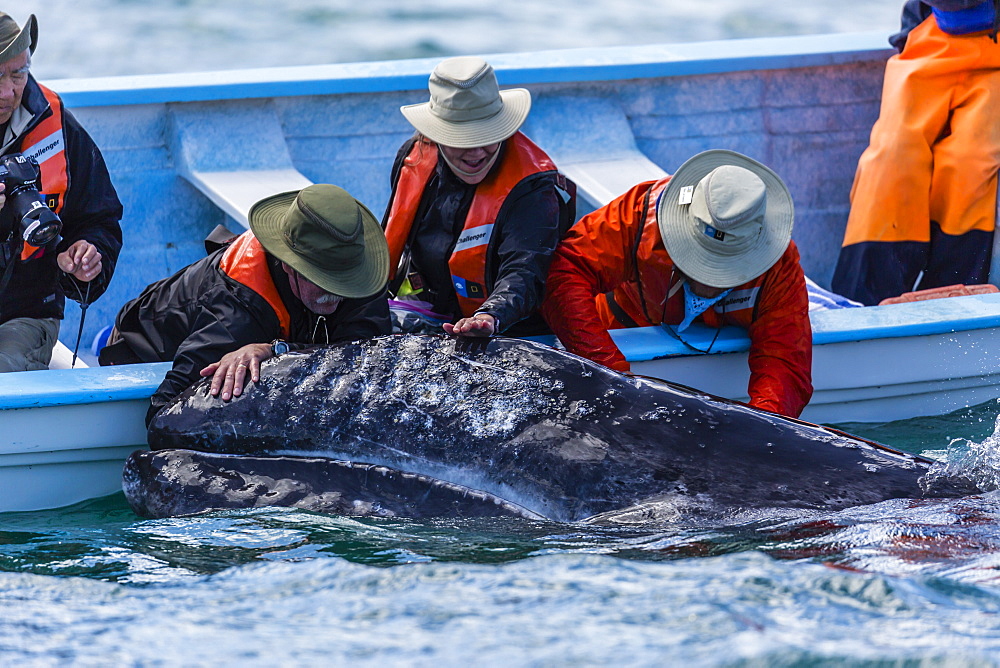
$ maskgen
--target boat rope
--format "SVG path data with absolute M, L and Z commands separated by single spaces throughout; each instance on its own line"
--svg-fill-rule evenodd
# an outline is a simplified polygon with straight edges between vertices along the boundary
M 0 277 L 0 295 L 3 294 L 11 278 L 15 264 L 17 253 L 11 246 L 10 239 L 4 241 L 0 249 L 0 261 L 4 266 L 2 277 Z

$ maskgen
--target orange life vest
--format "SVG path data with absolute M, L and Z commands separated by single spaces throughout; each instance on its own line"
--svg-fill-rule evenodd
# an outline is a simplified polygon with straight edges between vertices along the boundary
M 263 298 L 274 311 L 279 320 L 281 338 L 288 339 L 290 334 L 290 315 L 276 288 L 271 276 L 264 248 L 251 232 L 247 231 L 236 237 L 223 254 L 220 264 L 220 270 L 232 279 L 254 291 Z
M 63 207 L 69 182 L 66 154 L 65 137 L 62 121 L 62 104 L 58 95 L 44 86 L 39 86 L 50 107 L 52 113 L 24 135 L 20 143 L 21 153 L 36 160 L 39 164 L 41 173 L 40 192 L 49 208 L 58 214 Z M 21 260 L 26 260 L 36 255 L 40 250 L 36 247 L 24 244 L 21 255 Z
M 448 263 L 459 306 L 464 316 L 469 317 L 483 304 L 487 297 L 485 272 L 487 253 L 497 218 L 505 200 L 513 188 L 525 178 L 538 173 L 557 170 L 554 162 L 536 145 L 519 131 L 506 141 L 499 164 L 484 181 L 478 184 L 461 232 L 453 250 Z M 437 165 L 438 153 L 436 144 L 425 138 L 419 138 L 403 162 L 385 230 L 390 253 L 390 281 L 394 279 L 410 235 L 424 190 Z

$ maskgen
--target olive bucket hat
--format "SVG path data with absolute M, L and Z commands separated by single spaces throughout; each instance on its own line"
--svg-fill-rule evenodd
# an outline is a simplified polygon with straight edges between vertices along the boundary
M 18 56 L 26 50 L 30 50 L 33 55 L 37 44 L 37 22 L 34 15 L 29 16 L 23 28 L 19 28 L 14 19 L 4 12 L 0 12 L 0 63 L 6 62 Z
M 478 57 L 464 56 L 445 60 L 436 66 L 429 79 L 430 102 L 401 107 L 401 112 L 415 129 L 436 143 L 453 148 L 477 148 L 501 142 L 512 136 L 525 121 L 531 106 L 530 91 L 521 88 L 500 90 L 494 70 L 486 61 Z
M 367 298 L 384 290 L 388 277 L 388 251 L 386 239 L 380 225 L 370 211 L 343 189 L 330 184 L 316 184 L 303 189 L 274 195 L 257 202 L 249 212 L 250 229 L 266 250 L 325 291 L 346 298 Z
M 791 238 L 794 216 L 792 197 L 782 179 L 768 167 L 744 155 L 729 150 L 711 150 L 695 155 L 677 169 L 661 196 L 657 206 L 657 222 L 665 248 L 678 269 L 693 280 L 715 288 L 732 288 L 756 278 L 772 267 L 785 252 Z

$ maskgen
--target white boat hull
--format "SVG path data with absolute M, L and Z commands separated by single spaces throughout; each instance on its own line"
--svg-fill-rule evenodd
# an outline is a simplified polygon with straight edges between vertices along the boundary
M 3 491 L 0 511 L 27 511 L 64 506 L 120 491 L 122 466 L 125 459 L 133 450 L 145 448 L 144 418 L 149 401 L 138 399 L 124 402 L 108 402 L 78 405 L 0 410 L 0 429 L 11 438 L 0 445 L 0 487 Z
M 27 511 L 59 507 L 120 491 L 122 464 L 130 452 L 146 447 L 145 415 L 149 405 L 149 398 L 168 368 L 168 364 L 144 364 L 124 367 L 67 369 L 0 374 L 0 432 L 5 435 L 0 447 L 0 512 Z
M 826 424 L 849 422 L 885 422 L 918 416 L 942 414 L 997 398 L 1000 381 L 1000 357 L 995 352 L 1000 344 L 1000 333 L 996 330 L 977 330 L 958 333 L 825 344 L 814 347 L 813 368 L 814 395 L 800 418 L 812 422 Z M 749 377 L 746 352 L 658 359 L 633 364 L 633 372 L 695 387 L 709 393 L 745 402 L 749 398 L 745 390 Z M 898 360 L 892 374 L 885 374 L 886 359 Z M 744 392 L 732 392 L 739 386 Z

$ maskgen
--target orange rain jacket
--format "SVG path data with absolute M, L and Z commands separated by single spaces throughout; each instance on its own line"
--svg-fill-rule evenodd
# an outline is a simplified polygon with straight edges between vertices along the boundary
M 656 219 L 656 202 L 669 180 L 641 183 L 603 207 L 581 218 L 569 231 L 553 255 L 542 312 L 550 326 L 568 350 L 619 371 L 628 372 L 630 366 L 606 330 L 625 326 L 621 319 L 616 319 L 603 294 L 613 291 L 613 303 L 639 326 L 680 324 L 684 315 L 683 280 L 663 246 Z M 747 329 L 751 340 L 749 358 L 750 376 L 749 387 L 750 405 L 796 418 L 812 396 L 811 373 L 812 342 L 805 280 L 794 241 L 774 266 L 756 279 L 740 286 L 696 319 L 714 328 L 733 324 Z M 673 332 L 683 341 L 683 333 Z
M 945 31 L 938 21 L 949 12 L 930 14 L 932 8 L 945 10 L 978 4 L 973 0 L 935 0 L 925 3 L 908 3 L 904 18 L 904 32 L 891 39 L 903 51 L 887 60 L 879 117 L 872 129 L 870 143 L 859 160 L 851 193 L 851 207 L 842 247 L 831 284 L 833 291 L 866 304 L 875 304 L 908 291 L 960 284 L 978 284 L 988 281 L 993 245 L 1000 157 L 1000 47 L 989 30 L 956 35 Z M 922 17 L 922 22 L 907 33 L 907 26 Z M 983 8 L 994 2 L 977 3 Z

